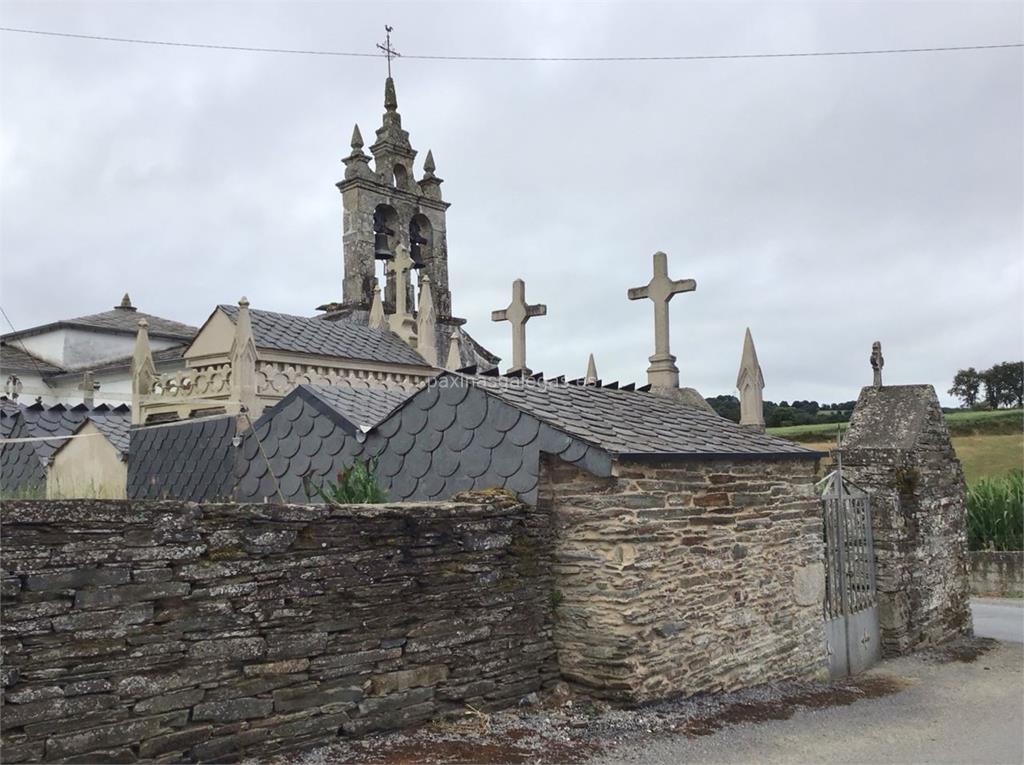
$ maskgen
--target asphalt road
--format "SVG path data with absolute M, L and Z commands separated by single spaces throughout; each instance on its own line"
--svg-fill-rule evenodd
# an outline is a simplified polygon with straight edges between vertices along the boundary
M 594 761 L 603 765 L 616 763 L 837 763 L 976 763 L 985 765 L 1022 764 L 1024 756 L 1024 601 L 983 600 L 972 602 L 977 634 L 1015 641 L 999 643 L 975 659 L 942 661 L 924 654 L 886 661 L 867 673 L 899 682 L 904 688 L 890 695 L 857 701 L 847 706 L 801 709 L 785 720 L 731 725 L 710 735 L 691 737 L 677 734 L 625 745 Z
M 973 599 L 971 605 L 974 622 L 975 634 L 980 637 L 987 637 L 1009 642 L 1024 643 L 1024 599 L 987 599 Z

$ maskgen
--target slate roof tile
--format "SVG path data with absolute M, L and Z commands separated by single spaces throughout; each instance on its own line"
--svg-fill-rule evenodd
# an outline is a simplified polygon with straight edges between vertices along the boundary
M 250 310 L 254 339 L 258 348 L 354 359 L 420 366 L 429 366 L 420 355 L 390 331 L 375 330 L 357 322 L 344 320 L 333 321 L 259 310 Z M 234 322 L 239 312 L 238 306 L 220 305 L 220 309 Z

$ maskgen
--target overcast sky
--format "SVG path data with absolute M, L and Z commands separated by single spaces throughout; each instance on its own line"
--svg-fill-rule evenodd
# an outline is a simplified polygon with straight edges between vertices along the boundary
M 957 368 L 1022 358 L 1024 286 L 1022 215 L 1022 50 L 1010 49 L 884 56 L 638 63 L 398 61 L 394 66 L 399 108 L 420 157 L 432 148 L 449 208 L 448 237 L 454 308 L 473 336 L 507 360 L 511 357 L 509 326 L 489 322 L 489 311 L 508 305 L 513 278 L 526 279 L 528 300 L 548 304 L 548 315 L 528 325 L 528 364 L 551 375 L 581 376 L 592 351 L 603 379 L 643 382 L 654 335 L 651 304 L 626 300 L 626 289 L 649 281 L 653 251 L 668 252 L 670 276 L 697 279 L 698 289 L 672 301 L 672 344 L 683 382 L 708 396 L 733 392 L 745 326 L 752 328 L 770 399 L 848 400 L 869 380 L 871 341 L 883 341 L 886 383 L 932 383 L 943 397 Z M 19 328 L 108 309 L 128 290 L 140 310 L 199 325 L 217 304 L 248 296 L 255 308 L 303 314 L 342 295 L 341 200 L 336 188 L 355 121 L 367 137 L 381 124 L 384 60 L 165 48 L 0 33 L 1 303 Z M 370 52 L 390 22 L 397 50 L 410 54 L 552 56 L 681 55 L 943 46 L 1018 42 L 1024 38 L 1021 3 L 380 3 L 2 2 L 2 25 L 91 34 L 237 45 Z

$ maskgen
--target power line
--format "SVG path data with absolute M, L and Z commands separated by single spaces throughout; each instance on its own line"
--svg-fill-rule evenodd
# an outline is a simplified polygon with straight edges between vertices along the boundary
M 631 62 L 793 58 L 925 53 L 1024 48 L 1024 42 L 1013 43 L 906 48 L 867 49 L 855 50 L 769 53 L 644 56 L 495 56 L 402 54 L 401 58 L 417 60 L 442 61 L 541 62 Z M 260 47 L 116 37 L 19 28 L 0 27 L 0 31 L 14 33 L 64 38 L 146 45 L 263 53 L 321 56 L 372 58 L 386 57 L 384 53 Z

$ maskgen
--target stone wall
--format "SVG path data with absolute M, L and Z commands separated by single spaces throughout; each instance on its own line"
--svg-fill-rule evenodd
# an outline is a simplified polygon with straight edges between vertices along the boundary
M 1024 552 L 1018 551 L 999 552 L 995 551 L 973 551 L 969 553 L 971 568 L 971 591 L 973 595 L 995 597 L 1024 597 Z
M 549 519 L 501 493 L 465 495 L 453 503 L 334 507 L 250 505 L 197 505 L 171 502 L 73 501 L 5 502 L 3 510 L 3 732 L 1 758 L 6 763 L 46 760 L 104 762 L 210 760 L 270 753 L 333 737 L 406 725 L 472 706 L 481 709 L 509 706 L 557 675 L 552 639 Z
M 971 632 L 967 546 L 965 485 L 962 469 L 953 449 L 938 400 L 931 385 L 910 385 L 863 389 L 853 415 L 843 454 L 844 476 L 870 493 L 883 656 L 897 656 Z
M 538 507 L 553 514 L 555 525 L 556 642 L 562 675 L 610 698 L 640 702 L 672 695 L 737 689 L 779 679 L 816 677 L 825 671 L 822 607 L 824 580 L 821 510 L 813 488 L 816 460 L 615 463 L 613 478 L 596 478 L 552 457 L 544 457 Z

